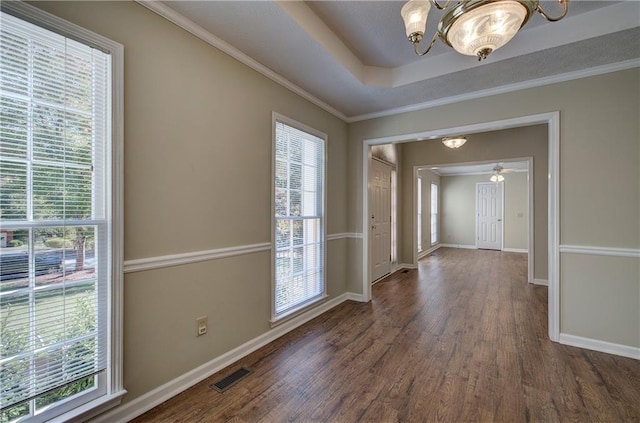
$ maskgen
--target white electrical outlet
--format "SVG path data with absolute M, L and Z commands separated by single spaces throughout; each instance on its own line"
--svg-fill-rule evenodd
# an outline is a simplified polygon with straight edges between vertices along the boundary
M 196 328 L 197 328 L 196 332 L 196 336 L 201 336 L 206 334 L 208 329 L 208 318 L 207 316 L 203 316 L 196 319 L 196 324 L 197 322 Z

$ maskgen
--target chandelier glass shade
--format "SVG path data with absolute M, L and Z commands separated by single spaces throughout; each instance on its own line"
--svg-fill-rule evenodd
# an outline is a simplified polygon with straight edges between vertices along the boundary
M 458 148 L 465 144 L 468 138 L 459 136 L 460 137 L 446 137 L 442 139 L 442 142 L 446 147 L 454 149 Z
M 563 18 L 568 10 L 568 0 L 557 0 L 562 7 L 562 13 L 557 17 L 551 17 L 539 6 L 539 0 L 460 0 L 451 5 L 452 0 L 448 0 L 444 5 L 440 5 L 437 0 L 410 0 L 402 7 L 401 14 L 404 21 L 407 36 L 414 46 L 415 53 L 421 56 L 428 52 L 438 38 L 462 54 L 466 55 L 477 56 L 479 60 L 485 59 L 490 53 L 508 43 L 528 21 L 535 12 L 539 13 L 549 21 L 557 21 Z M 427 49 L 423 52 L 419 50 L 419 44 L 424 36 L 428 14 L 431 8 L 431 4 L 444 12 L 437 29 Z
M 488 4 L 481 8 L 473 9 L 462 15 L 452 23 L 445 39 L 453 48 L 461 54 L 475 56 L 487 55 L 491 52 L 503 46 L 514 37 L 528 17 L 527 9 L 517 1 L 507 1 Z
M 410 1 L 405 4 L 401 10 L 401 14 L 405 23 L 405 28 L 407 37 L 410 38 L 412 34 L 423 32 L 423 34 L 426 27 L 426 21 L 432 4 L 427 1 Z

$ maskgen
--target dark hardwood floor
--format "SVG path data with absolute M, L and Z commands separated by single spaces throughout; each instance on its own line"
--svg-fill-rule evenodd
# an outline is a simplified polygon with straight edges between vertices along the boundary
M 570 347 L 550 342 L 547 335 L 547 288 L 526 284 L 526 254 L 442 248 L 420 262 L 419 270 L 396 273 L 374 285 L 372 303 L 346 302 L 246 357 L 235 364 L 137 418 L 134 422 L 414 422 L 431 421 L 454 422 L 545 422 L 564 421 L 587 422 L 640 422 L 640 361 Z M 242 366 L 247 366 L 255 371 L 223 394 L 212 390 L 207 386 Z

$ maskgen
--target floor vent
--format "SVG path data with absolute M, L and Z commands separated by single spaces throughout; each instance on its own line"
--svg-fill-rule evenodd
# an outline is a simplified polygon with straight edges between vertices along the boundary
M 219 392 L 223 392 L 235 384 L 248 375 L 253 371 L 244 367 L 243 367 L 236 371 L 221 380 L 210 385 L 210 388 L 215 390 Z

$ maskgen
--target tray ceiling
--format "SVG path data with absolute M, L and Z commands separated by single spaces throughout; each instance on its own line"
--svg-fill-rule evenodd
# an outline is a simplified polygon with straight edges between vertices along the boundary
M 350 121 L 439 104 L 620 69 L 640 66 L 640 1 L 621 2 L 572 0 L 566 19 L 551 24 L 537 14 L 511 42 L 481 62 L 472 57 L 459 55 L 439 40 L 430 53 L 422 57 L 417 57 L 405 35 L 400 12 L 403 1 L 191 1 L 139 2 L 206 40 L 266 74 L 346 120 Z M 431 37 L 442 13 L 432 8 L 425 37 Z M 555 2 L 541 2 L 548 11 L 554 10 Z

